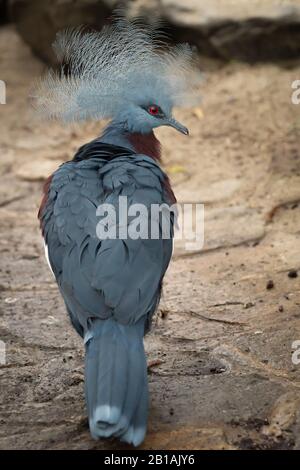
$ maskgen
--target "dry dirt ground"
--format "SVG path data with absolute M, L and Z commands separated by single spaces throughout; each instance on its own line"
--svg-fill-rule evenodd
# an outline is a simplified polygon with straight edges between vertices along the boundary
M 300 68 L 283 69 L 274 65 L 249 66 L 233 63 L 207 74 L 204 84 L 202 109 L 179 111 L 177 116 L 190 127 L 191 135 L 188 139 L 169 129 L 158 130 L 164 149 L 164 165 L 171 175 L 179 201 L 205 202 L 205 246 L 200 252 L 188 253 L 177 246 L 166 279 L 163 299 L 151 333 L 146 339 L 149 360 L 157 363 L 149 369 L 151 403 L 148 434 L 142 449 L 274 449 L 300 448 L 300 365 L 292 363 L 292 343 L 300 338 L 300 277 L 289 277 L 289 271 L 300 269 L 300 107 L 291 104 L 291 82 L 300 77 Z M 83 390 L 83 348 L 80 340 L 70 326 L 63 304 L 45 261 L 36 215 L 41 195 L 42 180 L 63 161 L 71 158 L 76 148 L 100 132 L 99 123 L 71 129 L 58 124 L 37 122 L 25 97 L 34 77 L 40 74 L 43 66 L 20 40 L 11 26 L 0 30 L 0 78 L 7 82 L 7 104 L 0 107 L 1 136 L 0 140 L 1 160 L 0 212 L 1 286 L 0 339 L 6 343 L 6 365 L 0 366 L 0 448 L 5 449 L 117 449 L 126 447 L 114 441 L 96 442 L 91 439 L 87 428 Z

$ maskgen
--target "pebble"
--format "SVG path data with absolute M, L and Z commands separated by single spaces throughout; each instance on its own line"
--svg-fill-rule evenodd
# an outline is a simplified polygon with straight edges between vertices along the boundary
M 297 278 L 298 276 L 298 274 L 296 270 L 294 269 L 290 270 L 288 273 L 288 277 L 291 278 Z

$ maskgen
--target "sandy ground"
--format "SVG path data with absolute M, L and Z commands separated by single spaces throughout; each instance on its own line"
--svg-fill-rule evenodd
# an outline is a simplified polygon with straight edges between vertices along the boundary
M 161 129 L 157 133 L 164 147 L 164 165 L 171 175 L 179 201 L 205 202 L 205 246 L 200 252 L 188 253 L 177 246 L 166 279 L 163 299 L 151 333 L 146 339 L 149 360 L 157 363 L 149 369 L 151 403 L 148 434 L 142 449 L 274 449 L 300 448 L 300 365 L 292 363 L 292 342 L 300 339 L 300 277 L 289 277 L 289 271 L 300 269 L 300 107 L 291 104 L 291 82 L 300 77 L 300 68 L 283 69 L 270 65 L 252 66 L 231 64 L 220 70 L 208 73 L 204 84 L 201 112 L 190 109 L 178 112 L 177 116 L 190 128 L 191 136 L 186 138 L 169 129 Z M 45 261 L 36 215 L 41 195 L 42 180 L 63 161 L 71 158 L 76 148 L 101 132 L 98 123 L 72 129 L 51 123 L 39 123 L 33 116 L 26 98 L 33 79 L 44 68 L 17 36 L 12 27 L 0 28 L 0 78 L 7 83 L 7 104 L 0 106 L 0 141 L 1 163 L 0 209 L 1 285 L 0 339 L 6 343 L 6 365 L 0 366 L 0 449 L 110 449 L 127 448 L 114 441 L 96 442 L 91 439 L 87 427 L 83 390 L 83 350 L 81 342 L 69 324 L 62 301 Z

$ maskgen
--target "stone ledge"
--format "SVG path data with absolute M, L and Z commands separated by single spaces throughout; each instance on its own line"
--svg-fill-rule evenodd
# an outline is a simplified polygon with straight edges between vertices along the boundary
M 244 0 L 235 1 L 231 0 L 185 0 L 184 4 L 179 0 L 139 0 L 132 2 L 124 0 L 129 15 L 152 15 L 159 16 L 165 21 L 174 39 L 180 41 L 189 41 L 198 47 L 201 54 L 227 61 L 234 59 L 251 62 L 284 60 L 297 59 L 300 54 L 300 3 L 296 0 L 255 0 L 251 2 Z M 10 0 L 10 16 L 16 23 L 19 31 L 24 40 L 29 44 L 37 55 L 47 62 L 54 60 L 50 46 L 57 31 L 66 27 L 87 24 L 100 29 L 117 4 L 116 0 L 63 0 L 45 0 L 41 2 L 34 0 Z

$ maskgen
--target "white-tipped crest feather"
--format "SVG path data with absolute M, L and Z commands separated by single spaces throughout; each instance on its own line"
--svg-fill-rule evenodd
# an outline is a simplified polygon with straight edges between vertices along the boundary
M 99 32 L 86 32 L 81 28 L 58 33 L 53 47 L 59 61 L 62 65 L 58 73 L 51 70 L 40 80 L 32 97 L 36 108 L 44 117 L 69 121 L 92 119 L 114 118 L 122 106 L 129 102 L 134 102 L 142 96 L 154 100 L 158 97 L 170 106 L 190 106 L 198 97 L 198 91 L 201 77 L 196 65 L 194 52 L 188 44 L 181 44 L 173 47 L 167 45 L 158 24 L 146 25 L 140 19 L 128 20 L 123 16 L 118 16 L 112 24 L 106 26 Z

